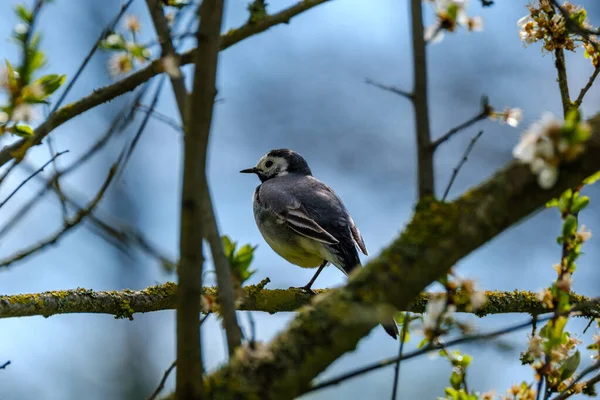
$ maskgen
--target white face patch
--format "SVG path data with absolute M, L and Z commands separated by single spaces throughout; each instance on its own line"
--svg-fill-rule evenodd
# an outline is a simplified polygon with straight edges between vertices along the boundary
M 276 157 L 265 155 L 260 159 L 255 168 L 263 175 L 267 177 L 278 176 L 283 176 L 288 174 L 288 161 L 281 157 Z

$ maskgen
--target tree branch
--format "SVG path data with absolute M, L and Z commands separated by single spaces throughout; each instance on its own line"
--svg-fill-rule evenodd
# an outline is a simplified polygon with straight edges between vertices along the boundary
M 39 293 L 8 295 L 0 296 L 0 318 L 40 316 L 49 317 L 55 315 L 87 313 L 113 315 L 119 318 L 130 318 L 135 314 L 175 309 L 177 285 L 171 281 L 160 285 L 152 286 L 142 290 L 96 291 L 81 288 L 70 290 L 62 290 Z M 304 306 L 311 305 L 312 296 L 299 289 L 265 289 L 263 283 L 243 287 L 243 295 L 237 309 L 241 311 L 258 311 L 272 314 L 280 312 L 293 312 Z M 505 292 L 501 291 L 486 291 L 488 301 L 475 315 L 482 317 L 489 315 L 512 313 L 540 314 L 549 311 L 538 301 L 536 293 L 524 291 Z M 406 311 L 417 313 L 423 313 L 432 294 L 428 293 L 420 293 Z M 600 316 L 600 305 L 596 303 L 582 310 L 582 315 L 590 317 Z M 576 306 L 589 303 L 590 298 L 572 293 L 570 303 Z M 202 287 L 202 294 L 211 298 L 218 298 L 218 289 L 214 287 Z M 317 294 L 329 294 L 334 289 L 314 289 Z M 462 306 L 456 312 L 473 313 Z M 220 306 L 218 302 L 214 306 L 214 312 L 220 313 Z
M 282 399 L 296 397 L 309 389 L 312 380 L 342 354 L 355 348 L 359 340 L 380 322 L 391 316 L 394 310 L 405 310 L 425 287 L 446 273 L 457 262 L 508 228 L 544 205 L 548 200 L 581 183 L 583 179 L 600 170 L 600 115 L 590 121 L 593 133 L 582 154 L 577 160 L 561 166 L 559 179 L 553 189 L 545 190 L 538 186 L 536 177 L 527 166 L 514 161 L 499 171 L 488 180 L 449 204 L 427 199 L 417 205 L 413 218 L 401 235 L 375 259 L 351 274 L 347 285 L 321 296 L 311 306 L 301 308 L 286 330 L 282 332 L 266 347 L 258 346 L 258 352 L 244 346 L 230 362 L 209 376 L 205 385 L 209 396 L 232 398 L 254 396 L 263 399 Z
M 0 167 L 14 158 L 18 151 L 40 143 L 50 132 L 69 120 L 85 112 L 128 92 L 157 75 L 165 72 L 164 62 L 162 58 L 152 61 L 149 65 L 110 85 L 96 89 L 91 94 L 60 108 L 45 121 L 36 128 L 32 139 L 21 139 L 0 149 Z M 274 26 L 283 23 L 288 23 L 290 19 L 297 15 L 330 0 L 304 0 L 276 14 L 270 15 L 255 23 L 247 23 L 239 28 L 231 30 L 221 37 L 220 49 L 224 50 L 256 34 L 261 33 Z M 192 63 L 197 49 L 192 49 L 178 56 L 180 65 Z
M 423 20 L 422 11 L 422 0 L 411 0 L 412 28 L 413 64 L 414 86 L 412 93 L 412 98 L 415 111 L 415 117 L 417 141 L 418 159 L 418 187 L 419 199 L 435 195 L 433 152 L 431 148 L 431 144 L 428 109 L 426 46 L 424 36 Z

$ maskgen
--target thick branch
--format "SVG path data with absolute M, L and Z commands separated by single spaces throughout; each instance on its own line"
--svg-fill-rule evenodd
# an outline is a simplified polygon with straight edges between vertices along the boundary
M 461 259 L 544 205 L 550 199 L 559 195 L 566 189 L 580 184 L 582 180 L 600 169 L 600 115 L 590 121 L 593 133 L 582 156 L 577 160 L 561 167 L 558 183 L 550 190 L 542 190 L 528 167 L 513 161 L 481 185 L 468 191 L 454 202 L 447 204 L 428 199 L 419 203 L 412 220 L 401 235 L 379 257 L 352 273 L 346 286 L 323 295 L 313 305 L 301 308 L 286 330 L 281 333 L 267 346 L 256 351 L 248 347 L 238 351 L 228 364 L 209 376 L 205 385 L 211 398 L 240 398 L 283 399 L 294 398 L 308 390 L 313 379 L 341 355 L 354 349 L 360 339 L 395 310 L 405 310 L 424 288 L 444 274 Z
M 40 293 L 9 295 L 0 296 L 0 318 L 39 316 L 47 317 L 63 314 L 88 313 L 113 315 L 118 318 L 131 317 L 136 313 L 144 313 L 175 309 L 177 285 L 171 281 L 163 284 L 136 291 L 127 289 L 119 291 L 94 291 L 81 288 Z M 244 297 L 238 307 L 239 311 L 258 311 L 273 314 L 279 312 L 293 312 L 303 306 L 310 305 L 311 295 L 299 289 L 264 289 L 262 284 L 243 287 Z M 547 311 L 538 300 L 536 293 L 524 291 L 503 292 L 499 291 L 486 291 L 488 301 L 476 314 L 481 317 L 496 314 L 515 313 L 538 314 Z M 407 311 L 418 313 L 424 312 L 431 293 L 420 293 L 416 301 L 408 307 Z M 600 304 L 596 303 L 588 309 L 582 311 L 584 315 L 593 317 L 600 315 Z M 589 298 L 575 294 L 571 294 L 571 304 L 577 305 L 589 302 Z M 202 294 L 217 299 L 218 291 L 217 287 L 203 287 Z M 316 294 L 327 294 L 334 289 L 315 289 Z M 213 311 L 221 312 L 218 302 Z M 471 312 L 460 307 L 457 312 Z
M 433 151 L 431 145 L 428 108 L 426 46 L 424 35 L 422 8 L 422 0 L 411 0 L 412 27 L 413 64 L 414 86 L 412 96 L 415 112 L 418 158 L 418 183 L 419 199 L 429 196 L 435 196 L 434 177 Z
M 86 97 L 60 108 L 44 122 L 36 128 L 33 138 L 29 140 L 25 139 L 18 140 L 0 150 L 0 167 L 14 158 L 17 151 L 25 146 L 37 145 L 54 129 L 71 119 L 99 105 L 109 101 L 128 92 L 157 75 L 165 72 L 163 59 L 153 60 L 149 65 L 110 85 L 96 89 Z M 254 35 L 265 31 L 273 26 L 283 23 L 288 23 L 291 18 L 329 0 L 304 0 L 276 14 L 270 15 L 255 23 L 248 23 L 237 29 L 231 30 L 221 37 L 220 49 L 223 50 Z M 180 65 L 192 64 L 196 49 L 192 49 L 178 56 Z

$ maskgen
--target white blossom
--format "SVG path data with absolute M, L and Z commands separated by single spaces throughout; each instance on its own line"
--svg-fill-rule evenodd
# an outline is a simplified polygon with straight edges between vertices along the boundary
M 133 15 L 127 15 L 124 20 L 124 24 L 126 28 L 132 32 L 136 33 L 140 31 L 141 29 L 141 24 L 137 16 Z
M 9 116 L 6 112 L 2 111 L 0 111 L 0 124 L 4 124 L 9 121 Z
M 19 121 L 30 122 L 34 120 L 38 117 L 38 114 L 31 105 L 27 104 L 20 104 L 13 110 L 12 119 L 15 121 Z
M 170 55 L 165 57 L 162 60 L 163 67 L 165 71 L 170 77 L 175 78 L 179 78 L 181 77 L 181 73 L 178 61 L 174 56 Z
M 112 45 L 116 45 L 122 43 L 122 38 L 120 35 L 116 34 L 110 34 L 106 39 L 106 43 L 112 46 Z
M 423 326 L 425 330 L 431 330 L 435 328 L 440 317 L 446 307 L 446 300 L 444 296 L 440 296 L 429 300 L 426 307 L 424 319 Z
M 549 189 L 553 187 L 556 183 L 558 179 L 558 168 L 549 165 L 541 171 L 538 176 L 538 183 L 541 188 L 545 189 Z
M 592 238 L 592 232 L 584 225 L 582 225 L 578 231 L 577 234 L 581 241 L 586 241 Z
M 518 125 L 522 119 L 523 115 L 523 111 L 519 108 L 511 108 L 506 111 L 506 123 L 512 127 L 517 127 Z
M 28 25 L 27 25 L 23 23 L 20 23 L 16 25 L 14 29 L 17 34 L 23 35 L 27 33 L 29 28 Z
M 130 56 L 126 53 L 118 53 L 120 54 L 115 54 L 109 59 L 108 63 L 108 67 L 110 75 L 114 77 L 124 74 L 128 72 L 133 68 L 133 64 Z
M 484 291 L 474 291 L 470 296 L 470 303 L 473 310 L 475 310 L 479 309 L 485 304 L 486 300 L 486 295 Z

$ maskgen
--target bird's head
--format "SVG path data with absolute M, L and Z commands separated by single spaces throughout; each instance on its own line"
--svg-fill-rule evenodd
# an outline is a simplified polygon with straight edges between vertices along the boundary
M 242 173 L 255 173 L 259 178 L 263 182 L 276 177 L 294 173 L 304 175 L 313 175 L 307 163 L 302 156 L 292 150 L 286 149 L 276 149 L 270 151 L 260 159 L 255 167 L 246 169 L 239 171 Z

